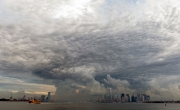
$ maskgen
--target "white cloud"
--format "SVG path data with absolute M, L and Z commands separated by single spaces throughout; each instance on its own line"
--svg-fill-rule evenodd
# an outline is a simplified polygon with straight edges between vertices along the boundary
M 180 84 L 179 79 L 180 76 L 178 75 L 174 76 L 176 75 L 171 75 L 173 76 L 162 76 L 154 78 L 148 82 L 149 87 L 151 87 L 145 92 L 148 94 L 152 97 L 153 100 L 159 100 L 157 99 L 166 100 L 170 100 L 168 99 L 173 100 L 171 99 L 175 100 L 178 100 L 180 97 L 179 98 L 180 92 L 179 94 L 180 90 L 179 88 L 178 88 Z
M 113 78 L 109 75 L 107 75 L 107 79 L 104 79 L 105 83 L 109 84 L 110 86 L 111 87 L 112 86 L 115 90 L 117 94 L 117 92 L 126 93 L 130 93 L 132 94 L 137 91 L 134 90 L 129 88 L 130 84 L 129 83 L 127 80 L 122 80 Z

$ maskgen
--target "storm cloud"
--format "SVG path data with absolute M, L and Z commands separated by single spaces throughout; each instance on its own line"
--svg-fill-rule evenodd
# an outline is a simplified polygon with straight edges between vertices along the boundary
M 45 80 L 50 80 L 51 84 L 55 85 L 57 89 L 55 94 L 70 94 L 77 93 L 92 94 L 105 94 L 110 86 L 114 92 L 134 93 L 139 92 L 146 93 L 152 96 L 152 98 L 169 98 L 169 97 L 177 99 L 179 94 L 179 80 L 178 82 L 180 61 L 178 60 L 180 56 L 179 21 L 180 18 L 179 13 L 180 9 L 179 8 L 180 2 L 177 0 L 163 0 L 158 1 L 152 0 L 138 0 L 134 1 L 116 0 L 108 1 L 110 0 L 80 0 L 76 1 L 70 0 L 63 0 L 59 1 L 55 0 L 28 1 L 18 0 L 2 0 L 0 7 L 0 73 L 4 76 L 8 75 L 10 76 L 19 73 L 16 77 L 20 78 L 23 74 L 23 78 L 27 75 L 32 74 Z M 34 83 L 44 83 L 38 81 Z

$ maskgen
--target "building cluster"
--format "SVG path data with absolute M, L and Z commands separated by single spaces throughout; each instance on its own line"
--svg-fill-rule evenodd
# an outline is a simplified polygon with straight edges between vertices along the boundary
M 145 94 L 141 94 L 139 93 L 131 95 L 129 94 L 121 93 L 120 95 L 120 92 L 116 94 L 112 94 L 112 90 L 113 89 L 109 88 L 109 93 L 108 95 L 104 95 L 98 99 L 98 102 L 106 103 L 115 102 L 119 102 L 123 103 L 127 102 L 131 102 L 144 103 L 150 101 L 150 96 Z
M 14 99 L 16 98 L 13 99 L 12 94 L 12 92 L 9 100 L 10 101 L 26 101 L 34 99 L 42 100 L 40 101 L 45 102 L 50 102 L 51 100 L 51 92 L 48 92 L 47 98 L 45 95 L 41 95 L 40 97 L 26 97 L 26 95 L 25 95 L 21 98 Z M 7 100 L 8 100 L 8 99 L 7 98 Z
M 48 96 L 46 98 L 45 95 L 40 95 L 42 96 L 38 99 L 41 100 L 43 102 L 50 102 L 51 101 L 51 97 L 50 92 L 48 92 Z

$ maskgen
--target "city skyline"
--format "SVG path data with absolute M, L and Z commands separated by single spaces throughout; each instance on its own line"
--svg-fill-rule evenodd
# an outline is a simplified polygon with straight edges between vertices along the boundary
M 33 99 L 38 100 L 40 100 L 42 102 L 51 102 L 55 100 L 51 99 L 51 92 L 47 92 L 49 93 L 46 93 L 46 95 L 35 95 L 37 96 L 26 95 L 21 93 L 21 97 L 12 96 L 15 94 L 11 93 L 9 98 L 5 97 L 0 98 L 2 102 L 3 101 L 28 101 Z M 4 99 L 6 100 L 3 100 Z
M 141 93 L 148 94 L 154 100 L 167 100 L 169 99 L 180 100 L 180 61 L 178 60 L 180 56 L 180 37 L 180 27 L 179 23 L 180 17 L 180 1 L 178 0 L 89 0 L 42 0 L 38 1 L 32 0 L 1 0 L 0 3 L 0 97 L 5 97 L 9 98 L 11 92 L 18 97 L 22 94 L 37 95 L 44 95 L 51 91 L 51 99 L 64 100 L 68 99 L 75 100 L 81 100 L 95 98 L 102 94 L 117 92 L 130 94 L 137 93 Z

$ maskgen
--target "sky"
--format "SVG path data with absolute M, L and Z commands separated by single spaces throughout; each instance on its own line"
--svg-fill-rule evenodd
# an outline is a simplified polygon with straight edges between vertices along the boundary
M 178 0 L 89 0 L 5 0 L 1 0 L 0 3 L 0 97 L 10 98 L 11 91 L 15 97 L 20 97 L 25 94 L 31 96 L 44 94 L 47 95 L 47 92 L 51 92 L 54 99 L 61 100 L 85 100 L 97 96 L 101 96 L 108 93 L 108 88 L 112 88 L 113 94 L 117 94 L 117 92 L 130 94 L 143 93 L 150 95 L 151 100 L 167 100 L 171 99 L 178 100 L 180 99 L 180 46 L 180 30 L 180 1 Z

